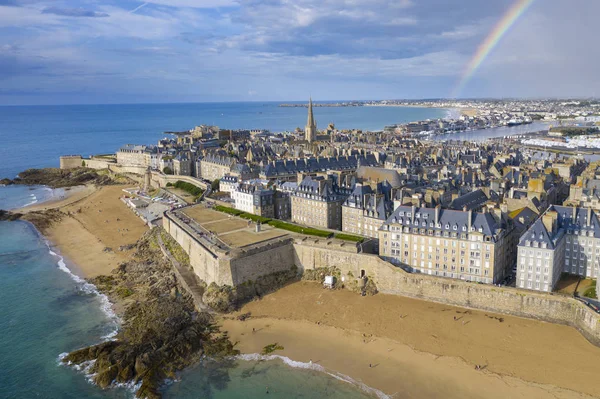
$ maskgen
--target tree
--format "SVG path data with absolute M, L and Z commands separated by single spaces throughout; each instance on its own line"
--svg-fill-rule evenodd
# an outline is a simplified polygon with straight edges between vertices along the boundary
M 163 168 L 163 173 L 170 175 L 174 174 L 173 173 L 173 170 L 169 167 L 167 166 Z
M 81 166 L 84 167 L 86 166 L 86 164 L 84 160 L 82 160 L 82 162 Z
M 211 189 L 214 193 L 215 192 L 219 191 L 219 183 L 220 183 L 219 179 L 215 179 L 211 184 Z

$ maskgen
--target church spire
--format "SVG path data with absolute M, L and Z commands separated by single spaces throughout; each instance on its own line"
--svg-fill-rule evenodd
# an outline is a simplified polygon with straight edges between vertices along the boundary
M 305 138 L 308 142 L 312 142 L 316 140 L 317 130 L 317 128 L 316 123 L 314 119 L 312 101 L 312 97 L 309 98 L 308 113 L 308 117 L 307 124 L 305 128 Z

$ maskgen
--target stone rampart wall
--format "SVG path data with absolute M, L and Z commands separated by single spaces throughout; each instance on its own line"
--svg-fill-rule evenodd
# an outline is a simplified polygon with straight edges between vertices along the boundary
M 576 328 L 591 342 L 600 346 L 600 316 L 584 304 L 572 298 L 558 295 L 552 295 L 519 289 L 472 283 L 420 274 L 411 274 L 382 260 L 375 255 L 357 254 L 310 246 L 304 243 L 294 243 L 295 264 L 302 270 L 334 266 L 340 269 L 342 275 L 351 278 L 349 272 L 355 278 L 361 276 L 361 271 L 376 283 L 378 290 L 384 293 L 405 296 L 464 307 L 501 313 L 570 325 Z

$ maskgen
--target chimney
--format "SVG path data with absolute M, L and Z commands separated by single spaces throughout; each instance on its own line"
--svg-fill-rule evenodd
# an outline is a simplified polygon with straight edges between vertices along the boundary
M 556 211 L 552 210 L 550 210 L 543 214 L 542 218 L 542 222 L 547 230 L 551 236 L 556 232 L 556 224 L 558 215 Z
M 439 222 L 439 218 L 441 207 L 441 205 L 437 205 L 435 208 L 435 221 L 436 227 Z
M 575 207 L 573 207 L 572 212 L 572 218 L 573 222 L 575 222 L 577 215 L 577 208 Z
M 471 230 L 472 222 L 472 211 L 467 211 L 468 215 L 467 228 L 469 232 Z
M 592 210 L 590 206 L 587 210 L 587 225 L 588 227 L 591 226 L 591 222 Z
M 413 201 L 413 204 L 411 208 L 411 223 L 415 222 L 414 221 L 415 214 L 416 208 Z

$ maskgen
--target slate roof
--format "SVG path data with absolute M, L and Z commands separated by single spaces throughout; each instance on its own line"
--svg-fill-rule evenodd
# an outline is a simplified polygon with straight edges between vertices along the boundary
M 453 200 L 448 208 L 455 210 L 463 210 L 465 206 L 469 210 L 473 210 L 479 208 L 485 204 L 488 200 L 488 198 L 484 192 L 480 189 L 476 190 L 461 196 Z
M 559 237 L 566 232 L 572 231 L 576 231 L 580 234 L 585 232 L 586 237 L 591 232 L 593 237 L 600 238 L 600 222 L 597 215 L 593 210 L 589 212 L 588 208 L 576 208 L 552 205 L 544 212 L 557 211 L 557 231 L 553 234 L 547 230 L 543 223 L 543 215 L 520 237 L 519 246 L 527 246 L 525 243 L 535 241 L 541 243 L 545 243 L 548 248 L 555 248 Z M 591 216 L 589 222 L 587 215 Z
M 413 207 L 409 206 L 399 206 L 386 221 L 383 225 L 389 225 L 400 224 L 404 226 L 410 227 L 432 229 L 436 231 L 463 233 L 469 233 L 473 227 L 476 231 L 480 231 L 485 235 L 492 236 L 496 234 L 500 227 L 494 217 L 489 213 L 477 213 L 470 211 L 463 211 L 444 209 L 439 209 L 439 218 L 437 226 L 435 223 L 435 208 L 425 208 L 415 207 L 413 212 Z M 468 227 L 469 213 L 471 213 L 471 225 Z
M 277 178 L 278 176 L 291 175 L 301 172 L 313 172 L 335 170 L 352 170 L 357 168 L 359 164 L 370 166 L 379 165 L 373 153 L 366 156 L 360 155 L 354 155 L 343 157 L 304 158 L 293 160 L 279 160 L 267 163 L 262 168 L 261 173 L 267 178 Z

